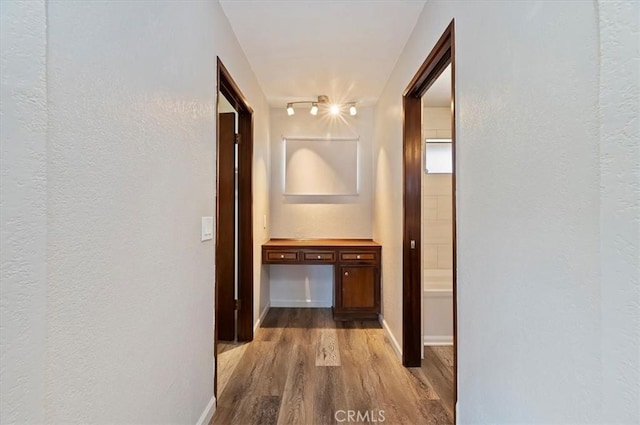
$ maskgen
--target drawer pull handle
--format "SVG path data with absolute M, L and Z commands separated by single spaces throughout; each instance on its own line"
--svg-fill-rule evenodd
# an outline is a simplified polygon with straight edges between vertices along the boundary
M 284 257 L 284 254 L 281 254 L 280 257 L 282 259 L 284 259 L 285 255 Z
M 345 276 L 349 276 L 349 272 L 345 272 L 344 274 Z
M 362 257 L 359 255 L 358 254 L 356 258 L 359 259 Z
M 318 254 L 317 259 L 321 259 L 321 255 L 319 255 Z

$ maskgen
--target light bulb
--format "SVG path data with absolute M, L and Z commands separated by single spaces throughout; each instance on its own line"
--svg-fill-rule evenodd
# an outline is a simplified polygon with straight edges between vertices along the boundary
M 312 106 L 310 110 L 310 114 L 316 116 L 318 112 L 318 107 L 316 103 L 312 103 Z
M 335 104 L 330 106 L 330 113 L 333 115 L 338 115 L 340 112 L 340 106 Z
M 353 116 L 357 115 L 357 110 L 355 104 L 352 104 L 349 109 L 349 112 L 351 116 Z
M 287 114 L 290 116 L 295 114 L 295 111 L 292 104 L 287 104 Z

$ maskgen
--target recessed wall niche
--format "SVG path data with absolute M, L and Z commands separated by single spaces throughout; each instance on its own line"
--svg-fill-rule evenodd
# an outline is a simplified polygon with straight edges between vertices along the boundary
M 332 138 L 328 139 L 318 138 L 283 138 L 284 168 L 283 183 L 284 189 L 282 194 L 294 196 L 351 196 L 359 194 L 359 169 L 358 158 L 359 140 L 355 138 Z

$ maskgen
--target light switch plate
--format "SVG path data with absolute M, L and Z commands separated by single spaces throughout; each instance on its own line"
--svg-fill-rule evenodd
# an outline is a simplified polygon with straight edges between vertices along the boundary
M 213 239 L 213 217 L 202 217 L 201 220 L 201 241 L 205 241 Z

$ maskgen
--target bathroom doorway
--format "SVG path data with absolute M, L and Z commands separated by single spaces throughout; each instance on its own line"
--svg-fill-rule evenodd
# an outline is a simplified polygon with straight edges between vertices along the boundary
M 425 60 L 403 94 L 403 140 L 404 198 L 403 243 L 403 364 L 408 367 L 425 367 L 438 376 L 450 377 L 440 382 L 441 395 L 455 421 L 455 405 L 457 397 L 456 265 L 456 173 L 455 152 L 456 148 L 455 125 L 455 70 L 454 25 L 452 21 Z M 427 332 L 432 333 L 430 342 L 425 337 Z M 430 344 L 425 350 L 425 341 Z
M 453 148 L 452 133 L 453 121 L 451 97 L 451 65 L 448 65 L 422 97 L 423 110 L 422 123 L 423 137 L 422 142 L 422 268 L 423 272 L 422 319 L 423 353 L 421 366 L 422 370 L 441 400 L 442 404 L 452 418 L 455 407 L 454 388 L 453 294 L 453 161 L 452 154 Z

